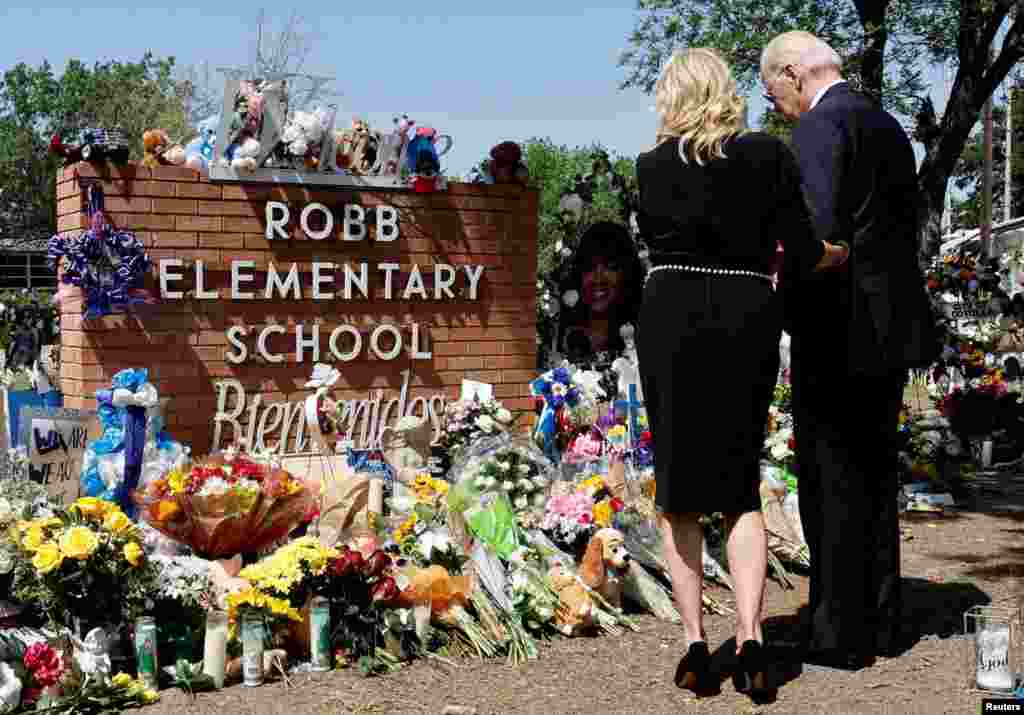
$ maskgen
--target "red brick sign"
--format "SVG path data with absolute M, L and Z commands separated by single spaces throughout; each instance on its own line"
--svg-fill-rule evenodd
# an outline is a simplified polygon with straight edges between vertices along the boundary
M 171 398 L 167 419 L 169 432 L 199 454 L 239 438 L 296 453 L 310 449 L 301 409 L 314 362 L 329 362 L 342 372 L 333 396 L 347 403 L 346 429 L 358 445 L 372 446 L 383 428 L 405 414 L 427 415 L 436 425 L 446 400 L 456 399 L 463 378 L 495 384 L 495 395 L 511 409 L 529 409 L 528 383 L 536 374 L 534 283 L 536 279 L 537 193 L 512 186 L 450 185 L 447 192 L 417 195 L 408 191 L 309 189 L 293 186 L 215 184 L 194 171 L 180 168 L 98 167 L 83 162 L 58 175 L 58 230 L 71 233 L 87 228 L 85 183 L 102 182 L 108 219 L 118 228 L 133 231 L 142 239 L 154 264 L 152 289 L 162 296 L 158 306 L 142 306 L 134 313 L 84 321 L 80 299 L 62 303 L 62 387 L 67 408 L 93 408 L 95 390 L 107 387 L 117 370 L 145 366 L 162 396 Z

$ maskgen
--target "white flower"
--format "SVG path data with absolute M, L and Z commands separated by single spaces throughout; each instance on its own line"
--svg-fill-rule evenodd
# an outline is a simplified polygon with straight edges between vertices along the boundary
M 546 505 L 547 499 L 544 493 L 539 491 L 533 495 L 532 500 L 533 506 L 540 508 L 544 507 Z
M 0 497 L 0 523 L 11 520 L 14 516 L 13 509 L 8 499 L 4 497 Z
M 565 384 L 559 383 L 553 383 L 551 391 L 552 395 L 561 397 L 566 395 L 568 389 Z
M 487 477 L 482 476 L 478 476 L 474 481 L 474 485 L 478 488 L 483 489 L 487 488 Z
M 8 574 L 14 569 L 14 560 L 13 555 L 7 548 L 0 548 L 0 574 Z
M 501 489 L 506 492 L 510 492 L 514 490 L 515 486 L 514 482 L 510 481 L 502 481 L 501 485 Z
M 537 609 L 537 616 L 545 621 L 551 620 L 554 614 L 554 612 L 550 608 L 542 607 Z
M 430 559 L 432 551 L 436 549 L 440 552 L 446 551 L 451 544 L 451 541 L 447 535 L 438 531 L 430 530 L 420 535 L 417 540 L 417 544 L 424 559 Z
M 535 486 L 542 489 L 548 486 L 548 479 L 543 476 L 538 474 L 532 478 L 532 481 Z
M 206 481 L 198 492 L 198 496 L 208 496 L 225 494 L 230 489 L 231 485 L 225 480 L 219 477 L 211 477 Z
M 506 424 L 512 421 L 512 415 L 510 411 L 503 407 L 497 410 L 496 419 L 500 422 Z
M 476 426 L 485 432 L 491 432 L 495 426 L 494 420 L 489 415 L 480 415 L 475 421 Z
M 524 495 L 517 496 L 514 501 L 514 504 L 517 509 L 524 509 L 529 506 L 529 502 L 528 498 Z
M 531 469 L 529 464 L 520 463 L 517 468 L 520 474 L 529 474 Z
M 572 308 L 578 303 L 579 299 L 579 292 L 575 290 L 568 290 L 563 294 L 562 298 L 563 302 L 567 307 Z
M 559 254 L 561 253 L 564 245 L 562 241 L 558 240 L 555 244 L 554 247 L 554 251 Z
M 519 489 L 525 492 L 533 492 L 536 488 L 535 484 L 530 480 L 524 478 L 519 480 L 517 484 Z
M 572 250 L 566 247 L 562 249 L 561 253 L 561 257 L 567 259 L 571 257 L 572 255 Z

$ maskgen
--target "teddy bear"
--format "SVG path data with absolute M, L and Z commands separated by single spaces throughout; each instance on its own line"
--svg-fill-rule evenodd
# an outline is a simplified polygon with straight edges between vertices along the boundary
M 380 138 L 380 144 L 378 148 L 378 173 L 383 176 L 393 176 L 399 173 L 402 163 L 403 155 L 409 143 L 409 130 L 415 125 L 415 121 L 408 118 L 404 113 L 402 117 L 393 117 L 394 129 L 391 134 Z
M 260 142 L 252 137 L 247 137 L 236 147 L 232 155 L 231 162 L 231 167 L 239 171 L 246 172 L 254 172 L 257 167 L 257 158 L 260 153 Z
M 563 568 L 561 564 L 556 563 L 548 572 L 548 579 L 553 592 L 559 597 L 560 604 L 555 615 L 557 629 L 564 635 L 570 637 L 582 634 L 592 629 L 595 624 L 595 616 L 592 598 L 584 586 L 569 569 Z
M 337 150 L 336 161 L 337 167 L 355 175 L 362 175 L 370 173 L 376 163 L 378 144 L 375 134 L 371 131 L 366 121 L 358 118 L 354 118 L 350 129 L 337 133 Z
M 144 156 L 142 163 L 146 168 L 153 168 L 164 165 L 182 165 L 185 160 L 184 148 L 177 144 L 172 144 L 167 132 L 161 129 L 152 129 L 144 132 L 143 138 Z
M 525 187 L 529 179 L 529 174 L 526 166 L 522 161 L 522 153 L 519 145 L 511 141 L 505 141 L 492 148 L 490 152 L 490 158 L 487 168 L 490 180 L 488 183 L 500 184 L 517 183 Z
M 185 166 L 200 171 L 207 170 L 213 158 L 216 133 L 217 117 L 211 117 L 198 124 L 199 136 L 191 140 L 184 148 L 185 156 Z
M 580 577 L 584 584 L 599 594 L 613 607 L 621 609 L 624 572 L 628 569 L 631 558 L 624 544 L 624 535 L 614 528 L 602 528 L 596 532 L 589 542 L 579 570 Z
M 304 111 L 296 111 L 286 124 L 281 135 L 281 140 L 284 144 L 287 154 L 294 159 L 302 162 L 306 169 L 313 170 L 317 168 L 319 161 L 319 149 L 332 121 L 325 109 L 318 108 L 310 112 Z

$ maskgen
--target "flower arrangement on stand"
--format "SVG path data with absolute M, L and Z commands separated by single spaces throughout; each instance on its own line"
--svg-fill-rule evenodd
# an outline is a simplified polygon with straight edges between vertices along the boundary
M 163 478 L 153 481 L 134 496 L 141 509 L 141 516 L 148 524 L 173 540 L 191 547 L 198 555 L 211 559 L 228 558 L 243 552 L 257 552 L 285 537 L 313 512 L 316 487 L 296 479 L 281 467 L 274 457 L 239 453 L 229 450 L 172 470 Z
M 566 364 L 543 374 L 530 384 L 531 394 L 544 402 L 533 437 L 548 459 L 557 464 L 568 445 L 581 431 L 595 424 L 598 418 L 598 402 L 607 395 L 601 384 L 604 377 L 600 372 L 579 370 L 571 365 Z

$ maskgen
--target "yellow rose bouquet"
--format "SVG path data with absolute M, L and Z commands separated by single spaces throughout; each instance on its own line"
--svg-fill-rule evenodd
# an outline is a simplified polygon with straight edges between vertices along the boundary
M 87 496 L 49 517 L 19 522 L 8 532 L 7 537 L 20 554 L 14 585 L 15 593 L 22 602 L 40 604 L 53 624 L 71 626 L 73 617 L 87 623 L 108 623 L 133 618 L 143 611 L 147 595 L 156 585 L 156 568 L 147 561 L 141 544 L 142 536 L 137 527 L 116 504 Z

